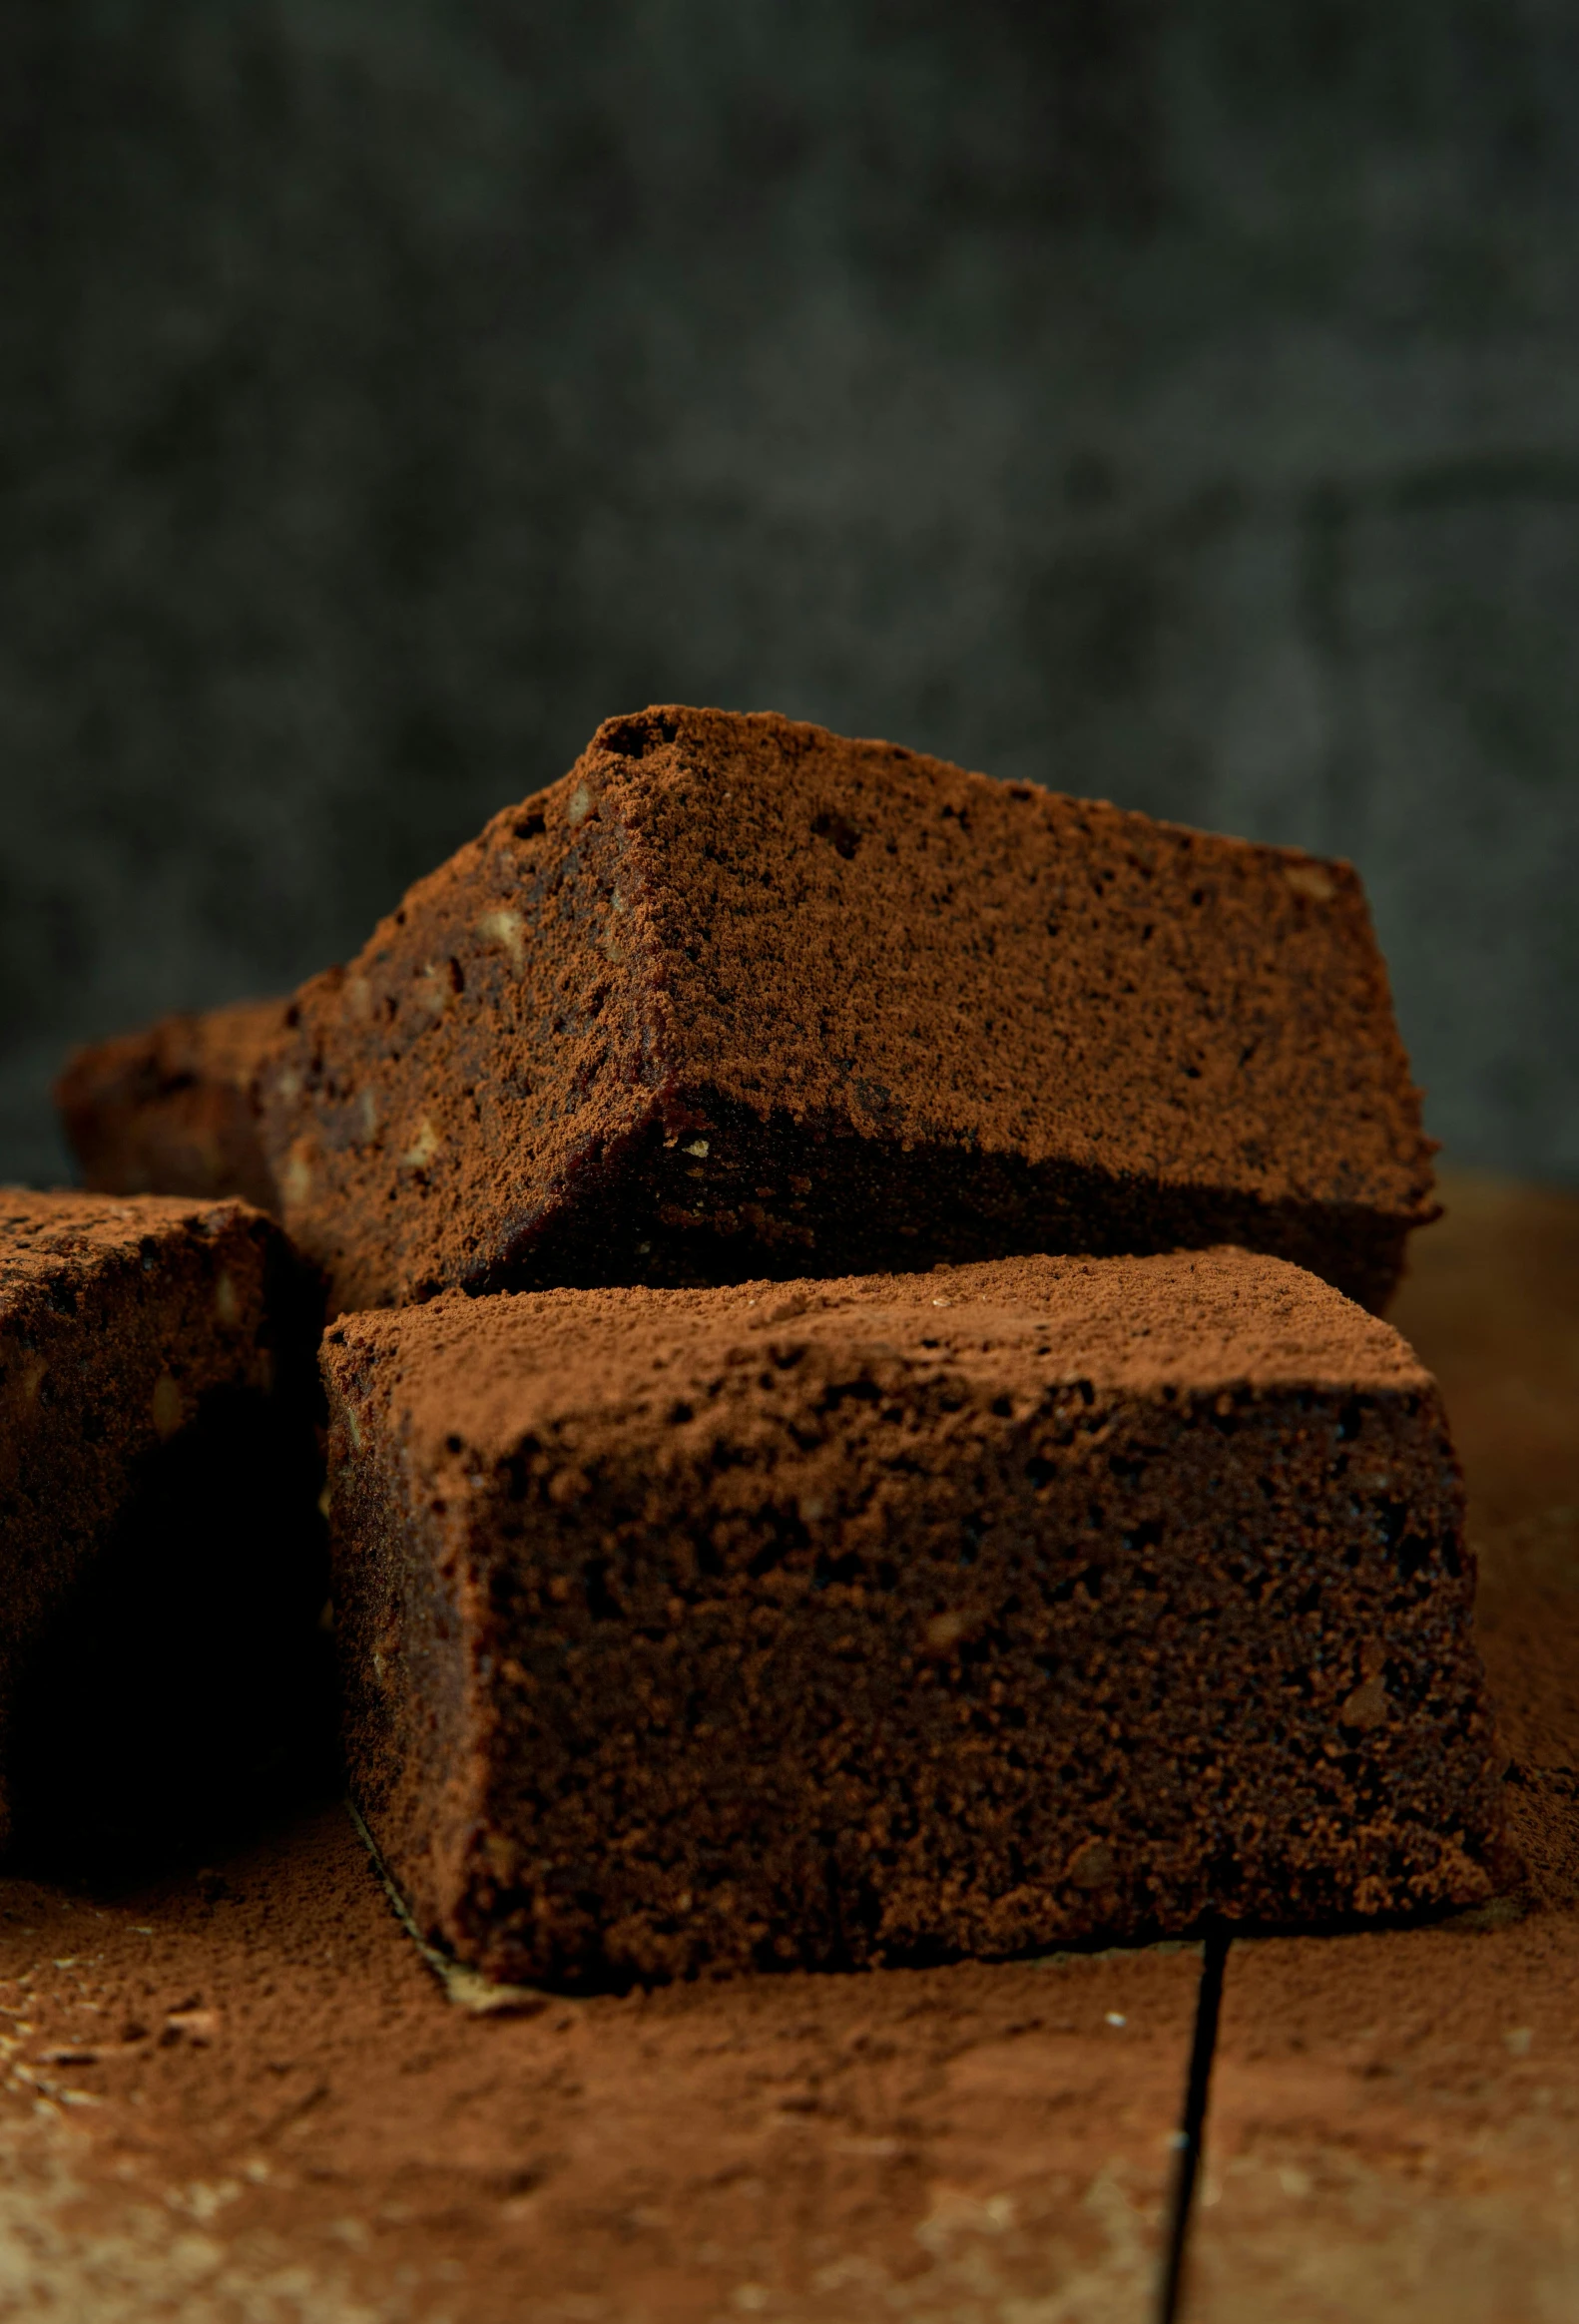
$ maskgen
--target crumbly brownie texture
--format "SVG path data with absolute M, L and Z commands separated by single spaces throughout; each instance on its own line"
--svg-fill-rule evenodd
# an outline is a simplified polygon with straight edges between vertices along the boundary
M 314 1428 L 313 1316 L 299 1269 L 276 1222 L 242 1204 L 36 1192 L 0 1190 L 0 1843 L 83 1860 L 181 1842 L 216 1809 L 289 1758 L 300 1740 L 324 1579 Z
M 557 1290 L 342 1317 L 325 1337 L 337 1630 L 353 1790 L 422 1927 L 503 1980 L 669 1974 L 790 1962 L 834 1966 L 1183 1929 L 1210 1913 L 1277 1923 L 1482 1899 L 1498 1834 L 1499 1763 L 1468 1627 L 1473 1589 L 1457 1469 L 1434 1384 L 1395 1333 L 1288 1263 L 1222 1250 L 1131 1259 L 1022 1259 L 911 1276 L 700 1290 Z
M 57 1084 L 55 1096 L 66 1134 L 89 1188 L 119 1194 L 153 1192 L 214 1198 L 235 1195 L 267 1210 L 278 1209 L 278 1193 L 261 1143 L 258 1116 L 258 1076 L 285 1039 L 286 1001 L 236 1004 L 204 1015 L 173 1015 L 142 1031 L 74 1052 Z
M 279 1215 L 328 1276 L 330 1310 L 419 1300 L 446 1286 L 711 1282 L 1001 1256 L 1016 1249 L 1145 1250 L 1231 1240 L 1298 1259 L 1378 1308 L 1394 1284 L 1406 1229 L 1431 1215 L 1428 1151 L 1358 880 L 1348 865 L 1197 833 L 776 717 L 667 707 L 607 722 L 563 781 L 510 811 L 411 892 L 352 964 L 298 994 L 290 1040 L 260 1067 L 263 1149 Z M 126 1081 L 86 1058 L 74 1070 L 76 1139 L 94 1176 L 142 1137 L 134 1112 L 108 1124 L 91 1093 Z M 165 1119 L 203 1110 L 203 1068 Z

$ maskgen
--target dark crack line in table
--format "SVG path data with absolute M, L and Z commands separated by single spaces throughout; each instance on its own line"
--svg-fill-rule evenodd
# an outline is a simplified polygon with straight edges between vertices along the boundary
M 1165 2253 L 1157 2307 L 1158 2324 L 1178 2324 L 1195 2197 L 1203 2152 L 1212 2066 L 1216 2047 L 1229 1939 L 1225 1930 L 1213 1929 L 1206 1934 L 1182 2122 L 1174 2136 L 1175 2168 L 1167 2215 Z
M 538 2014 L 557 1997 L 546 1990 L 494 1982 L 426 1939 L 387 1867 L 380 1850 L 354 1802 L 347 1796 L 341 1802 L 367 1853 L 370 1865 L 396 1918 L 452 2004 L 470 2016 Z

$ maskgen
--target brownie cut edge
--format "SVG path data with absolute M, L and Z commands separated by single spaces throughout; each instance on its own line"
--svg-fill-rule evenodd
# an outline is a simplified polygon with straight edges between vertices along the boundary
M 1477 1902 L 1492 1892 L 1501 1770 L 1469 1624 L 1473 1585 L 1458 1473 L 1436 1388 L 1395 1333 L 1288 1263 L 1219 1249 L 1134 1259 L 1001 1261 L 910 1277 L 441 1298 L 422 1308 L 342 1317 L 325 1337 L 336 1616 L 352 1790 L 423 1931 L 490 1976 L 513 1981 L 647 1977 L 791 1964 L 831 1967 L 1180 1932 L 1211 1916 L 1279 1925 Z

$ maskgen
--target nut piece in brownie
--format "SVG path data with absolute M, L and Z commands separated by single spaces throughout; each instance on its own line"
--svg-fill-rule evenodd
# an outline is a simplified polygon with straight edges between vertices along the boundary
M 1436 1387 L 1395 1332 L 1287 1262 L 1219 1249 L 1130 1259 L 1020 1259 L 915 1275 L 700 1290 L 554 1290 L 342 1317 L 325 1335 L 336 1618 L 352 1789 L 422 1929 L 492 1976 L 508 1981 L 1002 1953 L 1092 1936 L 1183 1930 L 1210 1913 L 1266 1923 L 1484 1899 L 1499 1826 L 1499 1764 L 1469 1627 L 1473 1582 L 1457 1469 Z
M 330 1311 L 423 1299 L 441 1288 L 723 1281 L 994 1257 L 1018 1250 L 1134 1251 L 1231 1240 L 1297 1259 L 1376 1308 L 1393 1286 L 1407 1229 L 1433 1215 L 1428 1150 L 1358 879 L 1347 865 L 1199 833 L 781 718 L 674 707 L 608 721 L 563 781 L 505 813 L 407 896 L 351 965 L 302 988 L 286 1040 L 256 1075 L 263 1152 L 281 1217 L 328 1278 Z M 67 1093 L 78 1151 L 115 1174 L 136 1116 L 109 1125 L 80 1099 L 102 1081 L 94 1052 L 76 1063 Z
M 66 1135 L 90 1188 L 120 1194 L 155 1192 L 215 1198 L 234 1195 L 268 1210 L 278 1210 L 278 1194 L 260 1141 L 257 1078 L 285 1036 L 286 1001 L 273 1000 L 161 1019 L 148 1029 L 74 1051 L 56 1085 L 55 1097 Z
M 315 1431 L 314 1316 L 300 1267 L 276 1222 L 242 1204 L 2 1190 L 0 1200 L 0 1847 L 84 1868 L 196 1844 L 222 1822 L 244 1819 L 307 1772 L 325 1733 L 318 1614 L 326 1587 Z

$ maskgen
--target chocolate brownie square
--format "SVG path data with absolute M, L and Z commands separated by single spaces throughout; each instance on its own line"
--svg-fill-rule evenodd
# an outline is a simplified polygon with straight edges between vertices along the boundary
M 1474 1902 L 1489 1895 L 1499 1826 L 1499 1762 L 1469 1627 L 1473 1582 L 1457 1469 L 1436 1387 L 1395 1332 L 1288 1262 L 1221 1249 L 1126 1259 L 1023 1258 L 914 1275 L 701 1289 L 558 1289 L 343 1316 L 326 1334 L 334 1583 L 352 1789 L 422 1930 L 498 1979 L 579 1979 L 794 1964 L 831 1967 L 1186 1931 L 1208 1916 L 1283 1924 Z

